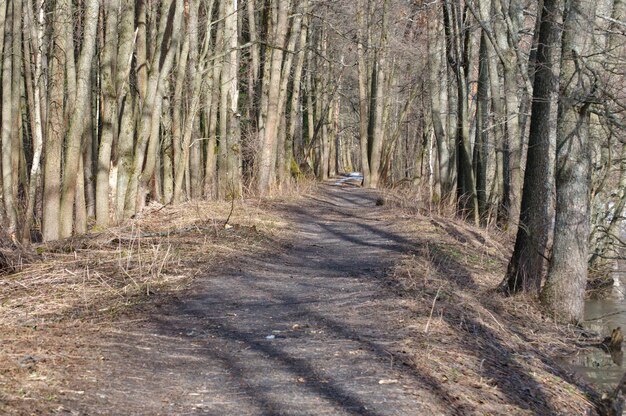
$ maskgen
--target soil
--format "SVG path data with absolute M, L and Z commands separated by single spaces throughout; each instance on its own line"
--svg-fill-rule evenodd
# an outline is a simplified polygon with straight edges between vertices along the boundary
M 254 251 L 237 246 L 221 261 L 195 259 L 199 272 L 183 290 L 164 290 L 138 298 L 121 315 L 69 325 L 63 322 L 22 337 L 20 352 L 14 345 L 12 377 L 30 381 L 17 399 L 4 388 L 16 389 L 16 383 L 0 382 L 0 410 L 8 414 L 145 415 L 345 415 L 585 414 L 593 410 L 592 395 L 584 383 L 559 367 L 553 357 L 571 351 L 580 332 L 551 323 L 530 300 L 504 298 L 494 292 L 508 256 L 505 238 L 494 237 L 464 224 L 400 209 L 391 202 L 378 206 L 379 193 L 346 184 L 340 186 L 322 185 L 319 190 L 297 201 L 274 203 L 268 209 L 287 224 L 280 237 L 259 236 Z M 254 227 L 233 230 L 254 235 L 261 233 Z

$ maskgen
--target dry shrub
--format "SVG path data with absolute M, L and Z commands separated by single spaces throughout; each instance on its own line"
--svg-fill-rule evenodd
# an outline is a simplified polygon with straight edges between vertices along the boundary
M 0 277 L 10 274 L 21 268 L 24 263 L 31 263 L 35 258 L 31 252 L 20 245 L 14 242 L 12 238 L 2 231 L 0 229 Z

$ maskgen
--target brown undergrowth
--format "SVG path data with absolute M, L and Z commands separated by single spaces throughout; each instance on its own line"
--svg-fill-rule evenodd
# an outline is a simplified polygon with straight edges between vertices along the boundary
M 266 244 L 277 239 L 288 224 L 263 208 L 268 203 L 251 200 L 230 202 L 191 202 L 177 206 L 151 205 L 139 215 L 122 226 L 83 236 L 46 244 L 38 244 L 20 254 L 5 247 L 6 265 L 0 274 L 0 414 L 39 414 L 55 410 L 56 395 L 63 392 L 64 380 L 72 378 L 72 373 L 81 372 L 81 361 L 90 359 L 89 339 L 112 321 L 125 322 L 132 326 L 136 321 L 131 311 L 144 303 L 154 303 L 186 288 L 196 276 L 208 268 L 217 269 L 232 256 L 266 250 L 280 250 L 280 244 Z
M 431 374 L 433 387 L 439 398 L 462 414 L 484 415 L 491 414 L 561 414 L 568 415 L 593 413 L 597 396 L 581 381 L 559 366 L 555 358 L 575 350 L 582 335 L 577 328 L 559 325 L 549 320 L 535 301 L 526 297 L 505 297 L 495 290 L 504 274 L 512 243 L 506 235 L 473 227 L 462 221 L 434 216 L 423 216 L 412 212 L 405 215 L 396 223 L 398 231 L 417 241 L 416 250 L 389 273 L 389 283 L 394 290 L 408 296 L 407 304 L 411 311 L 411 318 L 407 323 L 407 336 L 397 354 L 408 365 L 423 374 Z

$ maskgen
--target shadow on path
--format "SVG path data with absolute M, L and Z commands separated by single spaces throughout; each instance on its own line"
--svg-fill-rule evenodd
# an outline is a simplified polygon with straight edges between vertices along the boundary
M 376 193 L 358 188 L 323 188 L 309 203 L 279 207 L 299 227 L 291 249 L 272 257 L 249 256 L 223 270 L 198 279 L 191 290 L 152 312 L 145 323 L 131 328 L 123 328 L 110 339 L 95 387 L 87 393 L 103 407 L 82 410 L 89 414 L 109 414 L 121 411 L 126 414 L 285 415 L 362 415 L 366 416 L 444 414 L 463 414 L 470 409 L 435 374 L 426 374 L 410 366 L 395 347 L 403 338 L 402 318 L 409 314 L 400 295 L 384 281 L 386 272 L 406 253 L 427 254 L 440 274 L 450 276 L 449 282 L 461 289 L 472 290 L 477 287 L 470 273 L 435 242 L 410 239 L 391 230 L 377 216 Z M 482 376 L 495 380 L 508 402 L 525 409 L 538 409 L 536 414 L 555 413 L 536 380 L 515 363 L 512 350 L 460 304 L 444 312 L 443 319 L 458 330 L 465 346 L 483 363 Z

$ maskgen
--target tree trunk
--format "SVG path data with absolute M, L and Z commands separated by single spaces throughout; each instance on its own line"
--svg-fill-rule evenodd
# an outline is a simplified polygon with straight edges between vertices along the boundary
M 198 116 L 201 103 L 201 93 L 202 75 L 205 69 L 209 43 L 208 40 L 203 45 L 199 45 L 200 35 L 198 21 L 198 9 L 200 6 L 200 0 L 192 0 L 189 12 L 190 54 L 190 63 L 187 104 L 188 106 L 188 112 L 183 137 L 183 141 L 187 144 L 189 151 L 189 155 L 187 163 L 189 167 L 190 192 L 189 197 L 196 199 L 202 197 L 202 162 L 201 158 L 202 152 L 202 141 L 198 140 L 194 140 L 194 136 L 200 138 Z M 200 46 L 204 46 L 201 51 Z M 208 33 L 205 37 L 209 38 Z
M 490 145 L 489 138 L 489 76 L 488 59 L 489 61 L 487 35 L 483 32 L 481 35 L 479 55 L 479 69 L 477 91 L 477 99 L 476 121 L 477 123 L 474 150 L 474 164 L 476 183 L 476 191 L 481 222 L 484 223 L 487 215 L 487 165 L 488 149 Z
M 52 57 L 50 61 L 50 79 L 48 85 L 48 96 L 47 131 L 44 146 L 44 180 L 43 203 L 42 236 L 44 241 L 49 241 L 59 239 L 60 235 L 59 219 L 61 180 L 61 163 L 65 126 L 64 119 L 65 51 L 68 47 L 66 37 L 62 36 L 64 21 L 71 19 L 68 1 L 58 1 L 55 6 L 53 17 Z
M 102 128 L 99 146 L 96 179 L 96 222 L 99 227 L 107 227 L 109 223 L 109 191 L 109 177 L 112 145 L 117 129 L 117 92 L 113 72 L 117 48 L 118 34 L 118 14 L 120 7 L 120 0 L 111 0 L 104 3 L 106 24 L 106 29 L 101 62 L 102 108 Z
M 66 142 L 66 152 L 64 162 L 63 176 L 61 192 L 60 217 L 60 237 L 64 238 L 72 235 L 74 206 L 77 184 L 77 176 L 82 156 L 82 140 L 86 123 L 86 119 L 90 114 L 89 91 L 91 87 L 91 63 L 94 56 L 99 7 L 99 0 L 86 0 L 85 7 L 85 20 L 82 47 L 78 65 L 76 92 L 74 100 L 74 110 L 69 123 Z M 68 94 L 72 94 L 68 88 Z
M 94 91 L 90 90 L 88 96 L 88 101 L 91 105 L 89 109 L 90 115 L 85 124 L 83 142 L 84 140 L 82 159 L 82 174 L 84 175 L 85 219 L 95 218 L 95 189 L 96 175 L 93 168 L 97 169 L 98 153 L 98 137 L 99 133 L 98 126 L 98 121 L 100 118 L 98 97 L 94 99 Z M 95 64 L 92 69 L 92 79 L 97 79 Z M 76 188 L 80 188 L 78 184 Z
M 565 12 L 560 78 L 560 95 L 557 126 L 556 209 L 553 248 L 547 280 L 541 295 L 543 304 L 560 320 L 577 324 L 583 320 L 585 290 L 587 279 L 588 242 L 590 227 L 590 211 L 589 190 L 591 178 L 591 160 L 589 140 L 589 108 L 595 88 L 593 76 L 589 74 L 583 61 L 588 55 L 593 38 L 593 24 L 595 17 L 595 4 L 586 0 L 571 0 Z
M 236 0 L 226 0 L 223 5 L 224 27 L 224 60 L 222 70 L 222 78 L 220 96 L 220 141 L 218 161 L 218 197 L 223 198 L 236 198 L 240 196 L 242 191 L 241 176 L 241 150 L 238 105 L 239 98 L 238 89 L 238 37 Z
M 457 205 L 460 212 L 463 216 L 472 217 L 475 224 L 479 225 L 479 218 L 478 199 L 476 193 L 476 184 L 472 165 L 469 127 L 468 89 L 468 60 L 469 52 L 466 45 L 468 35 L 463 16 L 458 4 L 452 4 L 447 0 L 443 4 L 444 25 L 447 42 L 446 50 L 448 62 L 455 74 L 457 114 L 456 125 L 456 162 L 457 170 L 456 174 L 457 192 Z
M 309 157 L 309 153 L 314 139 L 315 131 L 314 120 L 315 112 L 314 103 L 313 76 L 314 69 L 313 60 L 313 51 L 309 49 L 307 56 L 307 67 L 305 83 L 306 83 L 306 110 L 307 132 L 307 141 L 304 147 L 305 150 L 302 156 L 302 163 L 307 161 Z
M 284 45 L 288 27 L 287 24 L 287 17 L 289 9 L 289 1 L 285 0 L 275 0 L 277 4 L 274 10 L 277 15 L 277 23 L 274 33 L 272 37 L 270 71 L 269 75 L 270 77 L 267 93 L 268 98 L 267 108 L 267 112 L 264 129 L 262 131 L 263 136 L 260 139 L 261 146 L 257 174 L 257 190 L 262 195 L 268 193 L 273 185 L 271 181 L 276 164 L 277 140 L 277 133 L 280 121 L 280 116 L 281 112 L 278 106 L 279 102 L 283 53 Z
M 507 217 L 507 228 L 512 233 L 516 233 L 520 209 L 520 194 L 522 186 L 521 152 L 522 148 L 522 138 L 520 133 L 519 116 L 520 109 L 519 90 L 517 83 L 518 73 L 518 63 L 515 49 L 519 46 L 511 42 L 512 28 L 506 25 L 508 9 L 501 0 L 495 0 L 492 9 L 492 14 L 496 16 L 494 25 L 495 47 L 498 51 L 503 70 L 504 99 L 506 115 L 505 143 L 504 161 L 506 168 L 505 191 L 503 197 L 503 207 Z
M 286 118 L 287 89 L 290 78 L 296 44 L 301 38 L 300 34 L 301 30 L 302 14 L 302 10 L 300 6 L 291 26 L 289 39 L 286 50 L 287 54 L 283 63 L 278 104 L 278 109 L 280 112 L 280 126 L 278 136 L 276 164 L 276 178 L 280 187 L 288 177 L 288 169 L 289 165 L 284 162 L 288 159 L 291 159 L 291 145 L 287 146 L 287 128 L 288 124 Z
M 28 187 L 27 203 L 21 236 L 23 244 L 30 242 L 30 232 L 34 217 L 34 211 L 37 189 L 40 173 L 40 165 L 43 148 L 43 133 L 41 100 L 42 102 L 42 51 L 41 46 L 43 41 L 44 17 L 43 0 L 36 2 L 36 16 L 33 11 L 31 1 L 24 2 L 24 32 L 25 46 L 35 53 L 31 55 L 25 48 L 25 66 L 34 68 L 32 82 L 30 76 L 26 84 L 32 91 L 32 100 L 29 104 L 30 109 L 33 141 L 33 156 Z
M 258 111 L 258 88 L 259 72 L 262 66 L 261 59 L 261 44 L 259 41 L 259 35 L 258 31 L 256 1 L 254 0 L 247 0 L 246 5 L 248 31 L 250 43 L 250 53 L 248 75 L 248 102 L 246 106 L 246 117 L 252 120 L 257 120 L 259 116 Z M 255 125 L 249 134 L 258 135 L 258 131 L 255 131 Z
M 364 10 L 366 10 L 362 0 L 357 0 L 357 49 L 358 67 L 359 109 L 359 143 L 361 163 L 361 169 L 363 176 L 363 186 L 370 187 L 370 168 L 369 163 L 368 140 L 369 110 L 368 105 L 369 101 L 368 80 L 368 70 L 365 57 L 365 45 L 366 37 L 364 32 L 366 31 L 365 24 L 365 20 L 363 16 Z
M 555 134 L 554 115 L 557 95 L 554 70 L 555 51 L 559 48 L 560 32 L 559 26 L 562 13 L 562 0 L 544 0 L 544 6 L 542 11 L 533 94 L 527 162 L 525 171 L 519 223 L 513 255 L 509 262 L 506 275 L 501 288 L 508 293 L 523 291 L 538 292 L 544 273 L 547 245 L 551 231 L 550 200 L 552 196 L 552 179 L 553 171 L 550 154 Z
M 440 35 L 441 27 L 439 18 L 430 18 L 428 24 L 429 32 L 429 61 L 430 111 L 437 149 L 437 154 L 440 190 L 440 198 L 443 200 L 449 200 L 452 187 L 450 175 L 450 166 L 451 162 L 445 125 L 446 120 L 444 107 L 441 98 L 447 88 L 446 83 L 446 70 L 442 68 L 443 43 Z
M 302 120 L 299 116 L 301 112 L 301 101 L 302 79 L 304 65 L 306 53 L 305 48 L 307 43 L 308 33 L 308 21 L 304 28 L 301 28 L 297 56 L 297 61 L 294 73 L 289 117 L 288 119 L 289 125 L 288 129 L 287 146 L 285 151 L 286 157 L 284 169 L 288 172 L 292 171 L 292 164 L 295 158 L 296 152 L 300 152 L 303 148 L 303 143 Z M 308 10 L 308 1 L 304 0 L 302 8 L 304 16 Z M 300 126 L 300 132 L 296 138 L 296 126 Z
M 15 17 L 13 21 L 12 70 L 12 85 L 11 89 L 12 97 L 11 105 L 13 106 L 15 115 L 12 120 L 12 145 L 11 164 L 13 171 L 12 192 L 13 202 L 15 206 L 17 222 L 19 222 L 19 195 L 20 185 L 27 181 L 26 163 L 24 153 L 23 143 L 25 138 L 28 137 L 23 128 L 23 118 L 25 115 L 25 108 L 22 104 L 23 90 L 23 62 L 22 57 L 23 53 L 22 48 L 23 43 L 22 32 L 22 17 L 23 11 L 22 0 L 13 0 L 13 8 Z M 19 234 L 20 230 L 17 226 L 14 233 L 19 240 Z
M 74 207 L 75 214 L 74 223 L 74 234 L 79 235 L 85 234 L 87 231 L 87 213 L 85 191 L 85 177 L 83 151 L 83 155 L 79 158 L 77 175 L 76 180 L 76 191 Z
M 377 188 L 379 184 L 382 152 L 383 147 L 385 130 L 383 124 L 384 100 L 385 70 L 386 61 L 385 50 L 387 45 L 388 15 L 389 0 L 384 0 L 383 5 L 381 35 L 374 68 L 372 72 L 372 88 L 371 93 L 374 99 L 370 108 L 370 121 L 372 124 L 370 142 L 369 162 L 370 168 L 370 180 L 368 186 L 371 188 Z
M 161 108 L 164 84 L 164 79 L 169 73 L 173 63 L 174 53 L 178 46 L 178 41 L 180 34 L 180 21 L 182 17 L 182 0 L 163 0 L 162 5 L 162 12 L 148 79 L 146 93 L 142 108 L 134 151 L 134 156 L 125 198 L 125 217 L 129 217 L 141 209 L 145 201 L 145 195 L 148 183 L 151 179 L 155 169 Z
M 10 21 L 8 25 L 7 24 L 7 5 L 5 1 L 0 4 L 0 50 L 4 52 L 4 48 L 5 30 L 10 30 L 6 26 L 10 27 Z M 0 224 L 6 224 L 5 214 L 3 192 L 4 187 L 3 182 L 4 173 L 1 168 L 3 164 L 2 161 L 2 153 L 0 156 L 0 220 Z M 5 133 L 3 133 L 4 128 L 2 124 L 0 124 L 0 137 Z M 3 66 L 4 60 L 1 54 L 0 57 L 0 67 Z M 0 153 L 1 153 L 2 143 L 2 139 L 0 138 Z M 9 15 L 11 14 L 9 11 Z M 0 82 L 2 82 L 1 78 Z M 2 123 L 1 119 L 0 123 Z
M 182 168 L 187 167 L 187 176 L 189 183 L 190 189 L 188 193 L 188 197 L 193 197 L 200 193 L 198 180 L 199 176 L 199 142 L 192 143 L 192 136 L 196 119 L 200 105 L 202 74 L 204 70 L 204 61 L 208 52 L 208 41 L 203 46 L 203 51 L 201 59 L 202 63 L 202 67 L 198 68 L 199 62 L 198 43 L 197 39 L 198 33 L 198 10 L 199 2 L 194 1 L 189 12 L 189 30 L 188 30 L 190 50 L 189 65 L 189 80 L 187 86 L 187 112 L 183 129 L 182 151 L 180 154 L 181 159 L 177 162 Z M 191 157 L 193 148 L 197 149 L 194 155 L 198 160 L 190 164 Z M 183 180 L 177 176 L 181 173 L 177 172 L 176 181 Z
M 130 74 L 135 40 L 139 38 L 139 27 L 134 31 L 135 5 L 135 0 L 123 0 L 120 13 L 119 38 L 118 42 L 116 79 L 117 111 L 116 116 L 119 122 L 116 166 L 117 164 L 116 193 L 115 216 L 116 222 L 120 222 L 124 217 L 124 204 L 133 157 L 133 141 L 136 107 L 136 94 L 130 92 L 128 79 Z M 141 8 L 137 23 L 141 23 Z
M 207 119 L 207 138 L 205 166 L 204 191 L 206 197 L 217 197 L 217 157 L 218 153 L 217 134 L 217 125 L 220 106 L 220 92 L 221 88 L 219 88 L 223 61 L 223 57 L 214 59 L 211 73 L 208 80 L 208 86 L 205 95 L 208 112 Z M 217 25 L 214 50 L 221 53 L 224 49 L 223 26 L 223 19 Z M 211 32 L 207 28 L 207 33 Z
M 172 106 L 172 138 L 173 158 L 175 162 L 174 169 L 174 188 L 173 203 L 179 203 L 182 201 L 184 180 L 188 157 L 188 147 L 186 150 L 182 140 L 183 132 L 183 93 L 187 71 L 190 48 L 190 34 L 188 30 L 181 49 L 178 54 L 178 60 L 176 72 L 174 92 Z
M 319 106 L 318 115 L 318 125 L 320 125 L 319 153 L 318 165 L 319 169 L 317 178 L 323 181 L 328 179 L 329 175 L 330 153 L 331 147 L 328 129 L 329 119 L 330 100 L 328 90 L 331 77 L 330 73 L 331 69 L 331 65 L 328 61 L 327 52 L 327 47 L 328 31 L 322 28 L 320 31 L 320 48 L 318 53 L 321 58 L 321 65 L 318 65 L 318 91 L 320 91 L 318 102 Z
M 217 125 L 219 110 L 219 106 L 220 88 L 216 87 L 219 85 L 222 68 L 222 60 L 218 59 L 214 63 L 209 81 L 209 87 L 207 91 L 207 107 L 209 108 L 208 123 L 208 139 L 206 149 L 205 172 L 205 196 L 210 197 L 217 197 L 217 156 L 218 152 L 217 135 Z M 221 50 L 220 31 L 218 28 L 216 50 Z
M 13 111 L 12 104 L 2 106 L 2 130 L 1 134 L 2 148 L 2 189 L 5 214 L 8 220 L 8 233 L 14 241 L 17 241 L 17 211 L 14 196 L 14 182 L 18 178 L 14 175 L 12 158 L 13 150 L 13 135 L 18 133 L 12 130 L 13 118 L 18 116 Z M 13 68 L 12 54 L 16 51 L 13 50 L 13 38 L 14 34 L 13 21 L 19 21 L 20 14 L 18 10 L 14 10 L 15 2 L 0 4 L 0 7 L 5 17 L 0 15 L 0 22 L 4 23 L 4 32 L 2 62 L 2 99 L 4 103 L 11 103 L 13 98 L 13 70 L 19 71 L 19 68 Z M 19 111 L 18 107 L 14 110 Z
M 498 62 L 493 45 L 489 44 L 489 50 L 490 51 L 489 68 L 491 102 L 494 125 L 492 131 L 494 147 L 493 153 L 495 168 L 493 172 L 493 186 L 494 192 L 492 192 L 491 201 L 492 206 L 497 208 L 497 220 L 500 224 L 509 219 L 508 211 L 505 212 L 503 201 L 506 188 L 509 182 L 505 180 L 505 172 L 508 172 L 508 166 L 505 170 L 504 143 L 506 116 L 504 108 L 501 87 L 501 83 L 498 68 Z
M 146 201 L 146 195 L 148 194 L 150 185 L 158 182 L 158 178 L 154 178 L 157 164 L 157 158 L 160 141 L 160 117 L 162 113 L 162 103 L 165 90 L 165 77 L 169 76 L 172 68 L 175 54 L 178 49 L 182 30 L 182 21 L 184 5 L 184 0 L 174 0 L 168 14 L 168 19 L 166 29 L 166 33 L 170 32 L 169 46 L 165 51 L 165 55 L 161 55 L 159 61 L 159 69 L 157 77 L 156 93 L 154 97 L 153 112 L 150 116 L 146 130 L 149 136 L 148 143 L 143 170 L 140 175 L 136 198 L 136 210 L 141 210 Z M 160 200 L 159 189 L 157 185 L 152 196 L 155 200 Z
M 172 99 L 163 99 L 162 109 L 161 126 L 162 132 L 161 139 L 163 144 L 160 150 L 160 155 L 163 173 L 163 204 L 169 204 L 173 201 L 174 191 L 174 155 L 173 128 L 172 113 L 175 111 L 172 107 Z M 169 85 L 165 87 L 169 90 Z

